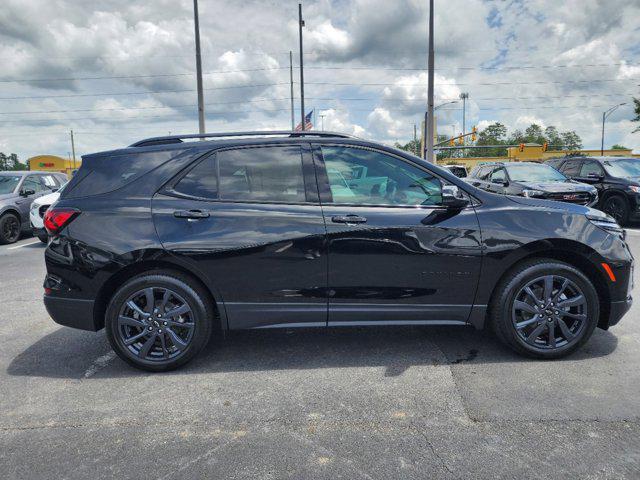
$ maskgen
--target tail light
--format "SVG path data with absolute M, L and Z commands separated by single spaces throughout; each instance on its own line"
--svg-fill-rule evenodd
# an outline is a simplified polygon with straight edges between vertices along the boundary
M 51 235 L 55 235 L 66 226 L 75 218 L 80 214 L 79 210 L 72 208 L 49 208 L 46 212 L 44 218 L 44 225 L 47 231 Z

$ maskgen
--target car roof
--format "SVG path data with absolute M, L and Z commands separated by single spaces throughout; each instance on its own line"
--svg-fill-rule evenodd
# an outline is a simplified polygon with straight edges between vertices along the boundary
M 50 174 L 59 175 L 65 175 L 59 172 L 43 171 L 26 171 L 22 170 L 20 171 L 0 171 L 0 175 L 10 175 L 25 176 L 31 174 L 43 174 L 52 175 Z

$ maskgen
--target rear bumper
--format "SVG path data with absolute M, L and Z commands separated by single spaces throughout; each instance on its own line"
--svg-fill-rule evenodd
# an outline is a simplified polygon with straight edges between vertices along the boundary
M 57 323 L 61 325 L 83 330 L 94 331 L 101 329 L 95 325 L 93 313 L 94 301 L 92 300 L 63 298 L 49 295 L 44 295 L 44 303 L 47 311 L 53 320 Z
M 46 229 L 42 228 L 37 228 L 32 225 L 32 234 L 37 237 L 44 236 L 48 236 Z

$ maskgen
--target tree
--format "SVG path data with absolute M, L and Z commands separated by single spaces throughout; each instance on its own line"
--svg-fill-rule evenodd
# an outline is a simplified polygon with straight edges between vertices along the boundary
M 640 122 L 640 99 L 634 98 L 633 99 L 634 105 L 634 109 L 635 117 L 631 120 L 634 122 Z M 632 133 L 634 133 L 640 131 L 640 126 L 639 126 L 635 129 L 634 129 Z
M 476 143 L 477 146 L 488 145 L 494 146 L 497 145 L 503 145 L 506 143 L 507 135 L 507 129 L 502 123 L 496 122 L 489 125 L 484 129 L 478 133 L 478 139 Z M 478 156 L 501 156 L 506 155 L 506 148 L 493 147 L 493 148 L 479 149 L 474 153 Z
M 401 144 L 398 142 L 395 143 L 395 147 L 419 156 L 420 150 L 420 141 L 419 139 L 417 140 L 412 140 L 405 144 Z
M 628 150 L 628 148 L 619 144 L 616 144 L 611 147 L 611 150 Z
M 11 171 L 26 170 L 28 169 L 27 165 L 20 162 L 16 154 L 14 153 L 7 155 L 4 153 L 0 152 L 0 171 Z
M 565 150 L 578 150 L 582 148 L 582 141 L 579 135 L 574 131 L 564 131 L 561 135 L 563 145 Z
M 559 130 L 554 126 L 547 126 L 544 132 L 544 135 L 550 147 L 558 147 L 558 148 L 562 145 L 562 141 Z
M 536 124 L 531 124 L 525 131 L 525 143 L 531 143 L 542 144 L 547 140 L 544 134 L 542 127 Z

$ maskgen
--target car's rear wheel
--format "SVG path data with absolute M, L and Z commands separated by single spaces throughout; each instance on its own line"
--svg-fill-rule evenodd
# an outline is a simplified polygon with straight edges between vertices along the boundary
M 151 371 L 165 371 L 177 368 L 191 360 L 207 343 L 211 335 L 214 313 L 214 309 L 203 288 L 188 277 L 172 272 L 160 273 L 138 275 L 124 284 L 114 295 L 108 307 L 105 321 L 108 338 L 114 351 L 125 361 L 138 368 Z
M 498 337 L 506 344 L 519 353 L 538 358 L 557 358 L 566 356 L 582 346 L 591 336 L 597 324 L 599 316 L 599 302 L 596 290 L 591 282 L 581 271 L 565 263 L 550 259 L 540 259 L 521 263 L 498 286 L 490 307 L 491 323 Z
M 19 239 L 21 231 L 20 220 L 15 214 L 11 213 L 6 213 L 0 217 L 0 244 L 10 244 L 15 242 Z
M 610 196 L 604 201 L 602 210 L 608 214 L 616 220 L 619 225 L 623 226 L 628 221 L 629 213 L 629 207 L 627 202 L 625 198 L 620 195 L 616 194 Z
M 37 235 L 38 239 L 43 243 L 48 243 L 48 236 L 46 235 Z

